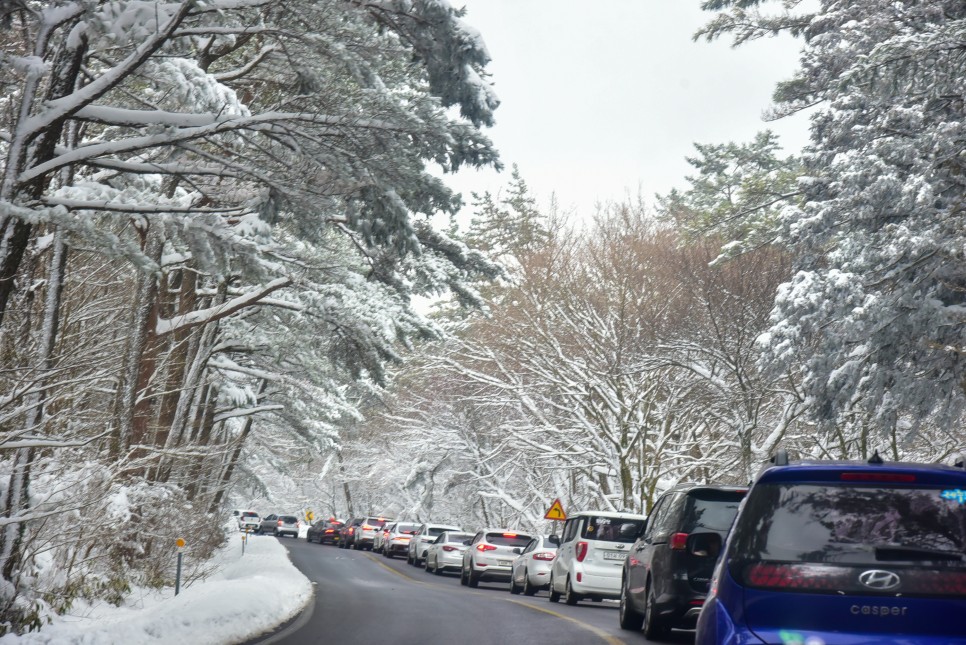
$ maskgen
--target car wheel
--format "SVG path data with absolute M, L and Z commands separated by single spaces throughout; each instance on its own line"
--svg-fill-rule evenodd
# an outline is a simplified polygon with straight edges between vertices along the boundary
M 573 591 L 570 579 L 568 576 L 566 583 L 564 600 L 566 604 L 572 606 L 577 604 L 581 600 L 581 596 Z
M 645 594 L 645 603 L 643 621 L 643 628 L 645 637 L 650 640 L 661 638 L 666 635 L 668 629 L 658 617 L 650 582 L 649 580 Z
M 434 567 L 433 572 L 435 575 L 440 576 L 443 574 L 443 569 L 439 566 L 438 561 L 438 559 Z
M 633 607 L 627 587 L 626 581 L 624 581 L 621 588 L 619 612 L 619 622 L 621 629 L 633 631 L 640 631 L 643 625 L 644 620 L 644 616 Z
M 481 574 L 473 570 L 471 563 L 470 567 L 468 579 L 468 586 L 472 588 L 477 588 L 480 582 Z
M 530 583 L 529 574 L 526 570 L 524 575 L 523 592 L 524 596 L 534 596 L 538 590 L 535 586 Z
M 461 567 L 460 574 L 460 584 L 463 586 L 468 586 L 468 580 L 465 566 Z
M 557 590 L 556 592 L 553 578 L 551 577 L 550 585 L 549 590 L 549 600 L 551 603 L 555 603 L 559 602 L 561 595 Z
M 520 587 L 518 587 L 514 578 L 511 571 L 511 577 L 509 590 L 512 595 L 519 595 L 521 591 Z

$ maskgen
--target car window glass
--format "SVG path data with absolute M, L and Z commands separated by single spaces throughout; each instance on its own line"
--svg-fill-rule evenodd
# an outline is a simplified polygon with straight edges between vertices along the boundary
M 569 542 L 575 538 L 577 533 L 578 521 L 577 519 L 569 519 L 566 523 L 562 540 L 564 542 Z
M 737 513 L 738 507 L 745 493 L 740 491 L 727 491 L 708 489 L 696 489 L 689 494 L 685 510 L 679 530 L 685 533 L 692 533 L 704 531 L 710 531 L 725 533 L 729 530 Z
M 746 561 L 804 562 L 884 566 L 884 562 L 926 565 L 935 569 L 966 569 L 966 505 L 943 497 L 940 489 L 905 487 L 901 488 L 790 484 L 763 484 L 755 488 L 749 496 L 740 526 L 736 526 L 732 549 L 733 557 Z
M 644 519 L 625 519 L 600 516 L 600 517 L 593 516 L 586 518 L 581 535 L 583 539 L 590 539 L 621 543 L 633 543 L 644 524 Z
M 432 527 L 428 529 L 427 534 L 430 536 L 437 536 L 446 531 L 448 529 L 436 527 Z
M 447 538 L 448 542 L 459 542 L 461 543 L 474 536 L 470 534 L 464 533 L 448 533 Z
M 398 533 L 405 534 L 414 534 L 418 530 L 418 526 L 414 524 L 398 524 L 394 530 Z
M 538 539 L 532 539 L 523 550 L 521 554 L 525 554 L 533 551 L 538 543 Z
M 678 503 L 681 498 L 680 494 L 669 494 L 666 497 L 650 528 L 652 539 L 659 540 L 664 539 L 671 529 L 670 525 L 676 515 L 675 511 Z
M 491 532 L 486 535 L 487 542 L 493 545 L 515 547 L 524 547 L 532 538 L 528 535 L 512 533 L 503 533 Z
M 667 505 L 667 496 L 662 496 L 657 501 L 651 511 L 648 518 L 644 538 L 651 539 L 655 531 L 655 527 L 658 523 L 659 518 L 662 516 Z

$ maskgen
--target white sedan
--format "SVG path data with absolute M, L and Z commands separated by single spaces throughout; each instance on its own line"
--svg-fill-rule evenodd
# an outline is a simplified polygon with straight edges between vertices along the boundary
M 441 575 L 447 569 L 457 571 L 461 568 L 462 561 L 462 554 L 468 547 L 466 543 L 473 538 L 473 534 L 451 531 L 446 531 L 438 536 L 428 549 L 425 560 L 426 571 Z
M 551 565 L 557 551 L 559 540 L 556 536 L 536 536 L 524 548 L 520 550 L 520 554 L 513 562 L 511 569 L 510 594 L 516 594 L 523 593 L 528 596 L 535 595 L 539 590 L 549 588 Z

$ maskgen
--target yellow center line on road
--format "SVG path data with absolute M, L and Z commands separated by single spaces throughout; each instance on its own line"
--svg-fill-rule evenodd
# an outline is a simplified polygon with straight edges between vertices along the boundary
M 601 629 L 589 624 L 546 608 L 537 606 L 525 601 L 509 598 L 504 599 L 509 602 L 554 616 L 571 622 L 597 636 L 609 645 L 627 645 L 623 641 L 609 634 Z

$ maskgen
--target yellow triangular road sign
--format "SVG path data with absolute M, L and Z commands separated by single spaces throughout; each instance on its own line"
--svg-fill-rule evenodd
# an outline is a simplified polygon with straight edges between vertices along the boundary
M 554 520 L 566 520 L 567 517 L 559 498 L 554 500 L 544 517 L 545 519 Z

